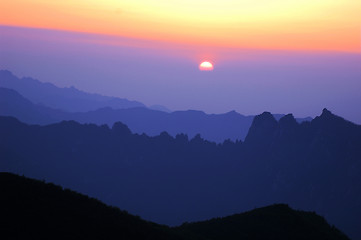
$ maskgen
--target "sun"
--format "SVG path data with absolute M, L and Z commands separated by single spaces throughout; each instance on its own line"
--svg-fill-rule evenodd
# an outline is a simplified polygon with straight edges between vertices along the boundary
M 199 66 L 199 70 L 204 71 L 212 71 L 214 68 L 212 63 L 208 61 L 203 61 Z

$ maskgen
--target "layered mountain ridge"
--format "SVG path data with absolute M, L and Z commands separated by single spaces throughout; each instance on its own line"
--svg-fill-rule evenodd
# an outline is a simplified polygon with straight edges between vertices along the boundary
M 14 90 L 0 87 L 0 115 L 5 116 L 13 116 L 26 123 L 44 125 L 59 122 L 63 120 L 75 120 L 81 123 L 107 124 L 111 127 L 116 121 L 121 121 L 128 125 L 133 132 L 140 134 L 145 133 L 151 136 L 159 135 L 163 131 L 167 131 L 170 135 L 175 136 L 180 133 L 184 133 L 191 137 L 201 133 L 202 138 L 220 143 L 225 140 L 230 139 L 234 141 L 238 139 L 244 140 L 254 116 L 245 116 L 233 111 L 223 114 L 207 114 L 201 111 L 189 110 L 185 111 L 165 112 L 153 110 L 143 107 L 135 107 L 123 109 L 114 109 L 110 107 L 104 107 L 96 110 L 85 112 L 69 112 L 52 108 L 42 105 L 35 104 L 22 96 Z M 296 120 L 302 122 L 311 120 L 311 118 L 300 118 Z M 273 115 L 278 119 L 284 115 L 278 114 Z
M 0 117 L 0 154 L 3 160 L 0 167 L 4 171 L 8 171 L 54 182 L 98 198 L 106 203 L 119 206 L 152 221 L 174 225 L 187 221 L 196 221 L 217 216 L 223 216 L 278 202 L 283 202 L 299 209 L 315 211 L 355 239 L 361 236 L 360 229 L 355 226 L 360 222 L 361 210 L 361 127 L 345 120 L 324 109 L 321 115 L 310 122 L 297 123 L 292 115 L 286 115 L 278 121 L 269 113 L 264 113 L 256 117 L 244 142 L 225 141 L 222 145 L 204 140 L 198 135 L 190 139 L 185 134 L 179 134 L 173 137 L 166 133 L 153 137 L 131 133 L 128 127 L 121 123 L 114 124 L 112 128 L 68 121 L 45 126 L 26 125 L 10 117 Z
M 44 83 L 30 77 L 18 78 L 9 71 L 7 70 L 0 70 L 0 86 L 4 88 L 14 89 L 26 98 L 36 104 L 47 106 L 56 109 L 73 112 L 84 112 L 98 109 L 104 107 L 111 107 L 117 109 L 137 107 L 145 107 L 145 104 L 135 101 L 130 101 L 124 98 L 109 97 L 98 94 L 94 94 L 81 91 L 72 86 L 67 88 L 60 88 L 51 83 Z
M 191 223 L 184 224 L 176 228 L 172 228 L 143 220 L 117 208 L 108 206 L 97 200 L 53 184 L 26 178 L 8 173 L 0 173 L 0 187 L 2 194 L 2 199 L 0 220 L 2 228 L 2 235 L 11 239 L 65 239 L 150 239 L 198 240 L 215 239 L 229 240 L 241 238 L 250 240 L 257 239 L 316 239 L 339 240 L 349 238 L 335 228 L 329 225 L 322 217 L 310 212 L 296 211 L 283 204 L 279 204 L 257 209 L 244 213 L 235 215 L 220 219 L 213 219 L 205 222 Z

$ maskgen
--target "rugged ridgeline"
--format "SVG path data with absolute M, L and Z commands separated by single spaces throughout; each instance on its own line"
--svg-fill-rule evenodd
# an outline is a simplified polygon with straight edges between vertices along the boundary
M 296 208 L 315 211 L 355 239 L 360 238 L 361 206 L 361 127 L 334 115 L 325 109 L 321 115 L 310 122 L 298 124 L 291 114 L 276 121 L 269 112 L 256 116 L 244 143 L 227 141 L 219 145 L 204 140 L 198 136 L 189 140 L 186 135 L 178 135 L 174 138 L 165 133 L 155 137 L 133 134 L 125 124 L 117 123 L 112 128 L 88 124 L 84 125 L 71 121 L 45 126 L 30 126 L 10 117 L 0 117 L 0 169 L 40 179 L 45 179 L 95 197 L 109 204 L 119 206 L 152 221 L 173 225 L 188 221 L 207 219 L 217 216 L 223 216 L 279 202 L 287 203 Z
M 191 110 L 185 111 L 177 111 L 170 113 L 152 110 L 147 108 L 141 107 L 122 109 L 113 109 L 109 107 L 99 109 L 87 112 L 69 112 L 35 104 L 28 100 L 12 89 L 0 88 L 0 115 L 5 116 L 11 116 L 15 117 L 23 122 L 31 124 L 49 124 L 59 122 L 63 120 L 74 120 L 81 123 L 107 124 L 111 126 L 118 121 L 125 123 L 134 133 L 145 134 L 152 136 L 158 135 L 163 131 L 167 131 L 170 135 L 174 136 L 179 133 L 185 133 L 189 136 L 192 137 L 199 133 L 206 139 L 218 142 L 222 142 L 227 139 L 244 139 L 253 120 L 253 116 L 244 116 L 233 111 L 225 114 L 205 114 L 204 112 Z
M 213 219 L 205 222 L 189 223 L 173 228 L 145 221 L 117 208 L 108 206 L 97 200 L 75 192 L 55 185 L 7 173 L 0 173 L 0 188 L 2 195 L 2 199 L 0 220 L 3 238 L 5 235 L 10 239 L 122 239 L 163 239 L 196 240 L 219 239 L 224 240 L 243 239 L 247 240 L 268 239 L 286 240 L 291 239 L 314 240 L 347 240 L 348 238 L 334 227 L 330 226 L 323 218 L 313 213 L 293 210 L 286 205 L 275 205 L 257 209 L 252 211 L 223 218 Z
M 222 142 L 227 139 L 235 140 L 238 139 L 244 139 L 252 122 L 254 116 L 244 116 L 234 111 L 223 114 L 205 114 L 204 112 L 191 110 L 185 111 L 177 111 L 170 113 L 152 110 L 144 107 L 138 107 L 115 109 L 106 105 L 110 101 L 102 101 L 103 106 L 108 106 L 93 111 L 83 112 L 72 112 L 51 108 L 44 105 L 35 104 L 22 96 L 14 90 L 5 88 L 0 88 L 0 115 L 5 116 L 13 116 L 23 122 L 31 124 L 49 124 L 59 122 L 63 120 L 74 120 L 81 123 L 107 124 L 111 126 L 118 121 L 125 123 L 134 133 L 140 134 L 145 133 L 151 136 L 159 135 L 163 131 L 167 131 L 170 135 L 174 136 L 179 133 L 184 133 L 191 137 L 199 133 L 204 138 L 211 141 Z M 60 92 L 56 95 L 60 102 L 65 102 L 70 101 L 67 97 L 67 90 L 54 87 Z M 38 90 L 37 96 L 41 96 L 43 91 L 38 85 L 42 86 L 46 83 L 39 83 L 31 87 Z M 311 118 L 297 119 L 299 122 L 312 120 Z M 278 114 L 274 116 L 278 119 L 284 115 Z M 43 96 L 45 103 L 48 95 Z M 21 80 L 19 86 L 25 85 Z M 96 104 L 92 107 L 94 108 L 100 104 Z M 7 86 L 13 86 L 10 84 L 4 84 Z M 0 70 L 0 81 L 2 75 Z M 31 82 L 36 80 L 26 80 Z M 78 100 L 72 100 L 73 103 Z

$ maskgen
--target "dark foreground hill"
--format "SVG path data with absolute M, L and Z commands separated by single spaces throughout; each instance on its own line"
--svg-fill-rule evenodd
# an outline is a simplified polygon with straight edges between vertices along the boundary
M 243 239 L 247 240 L 266 239 L 284 240 L 288 239 L 305 240 L 344 240 L 349 239 L 334 227 L 330 226 L 323 218 L 313 213 L 293 210 L 286 205 L 275 205 L 228 217 L 209 220 L 204 222 L 188 223 L 176 228 L 171 228 L 142 220 L 138 217 L 129 214 L 114 207 L 110 207 L 97 200 L 60 187 L 53 184 L 38 181 L 8 173 L 0 173 L 0 188 L 2 196 L 0 221 L 2 239 L 150 239 L 160 240 L 164 239 L 195 240 L 217 239 L 224 240 Z
M 361 127 L 345 120 L 324 109 L 321 115 L 310 122 L 300 124 L 290 115 L 285 116 L 278 121 L 268 112 L 255 117 L 249 132 L 244 142 L 235 142 L 227 141 L 222 144 L 216 144 L 205 140 L 198 136 L 191 139 L 181 134 L 171 137 L 167 132 L 153 138 L 146 135 L 132 134 L 128 127 L 121 123 L 117 123 L 112 127 L 66 121 L 46 126 L 28 125 L 9 117 L 0 117 L 0 170 L 7 171 L 46 180 L 97 198 L 106 203 L 127 209 L 130 213 L 140 215 L 145 219 L 168 225 L 178 225 L 186 221 L 197 221 L 219 216 L 224 216 L 279 202 L 286 203 L 298 209 L 314 211 L 323 216 L 352 238 L 361 239 Z
M 206 221 L 191 223 L 185 223 L 176 229 L 186 236 L 195 236 L 200 239 L 225 240 L 240 240 L 238 239 L 247 240 L 255 239 L 262 240 L 287 240 L 316 239 L 320 240 L 345 239 L 349 239 L 345 235 L 336 228 L 328 224 L 325 219 L 312 212 L 299 211 L 293 210 L 286 204 L 276 204 L 269 206 L 255 209 L 241 214 L 237 214 L 221 218 L 216 218 Z
M 53 184 L 27 178 L 8 173 L 0 173 L 1 206 L 0 225 L 2 240 L 5 235 L 10 239 L 147 239 L 151 240 L 164 239 L 184 239 L 173 234 L 168 227 L 145 221 L 139 218 L 117 208 L 108 206 L 97 200 L 89 197 L 61 187 Z

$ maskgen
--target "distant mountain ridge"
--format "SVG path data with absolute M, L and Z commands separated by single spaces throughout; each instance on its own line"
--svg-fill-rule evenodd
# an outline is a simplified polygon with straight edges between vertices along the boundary
M 22 177 L 8 173 L 0 173 L 0 186 L 2 198 L 0 221 L 2 225 L 2 236 L 7 236 L 12 239 L 67 239 L 71 238 L 82 239 L 151 239 L 196 240 L 219 239 L 224 240 L 243 239 L 247 240 L 268 239 L 286 240 L 291 239 L 314 240 L 345 240 L 350 239 L 334 227 L 330 226 L 322 217 L 310 212 L 296 211 L 283 204 L 274 205 L 220 219 L 213 219 L 208 221 L 195 223 L 188 223 L 176 228 L 172 228 L 145 221 L 117 208 L 107 206 L 98 200 L 88 197 L 56 185 Z
M 137 107 L 147 107 L 143 104 L 136 101 L 130 101 L 124 98 L 109 97 L 98 94 L 92 94 L 81 91 L 73 87 L 67 88 L 60 88 L 50 83 L 44 83 L 29 77 L 23 78 L 18 78 L 9 71 L 5 70 L 0 70 L 0 87 L 13 89 L 20 93 L 20 94 L 34 103 L 65 111 L 76 112 L 85 112 L 105 107 L 111 107 L 115 109 L 119 109 Z
M 128 125 L 133 132 L 140 134 L 145 133 L 151 136 L 155 136 L 165 131 L 174 136 L 180 133 L 185 133 L 191 138 L 200 133 L 202 137 L 211 141 L 222 142 L 227 139 L 235 140 L 244 138 L 252 121 L 253 116 L 244 116 L 233 111 L 225 114 L 205 114 L 204 112 L 191 110 L 185 111 L 177 111 L 169 113 L 140 107 L 124 109 L 113 109 L 109 107 L 99 109 L 87 112 L 68 112 L 54 109 L 40 105 L 33 104 L 15 91 L 10 89 L 0 88 L 0 115 L 5 116 L 13 116 L 27 123 L 34 124 L 49 124 L 59 122 L 65 120 L 74 120 L 81 123 L 107 124 L 111 127 L 115 122 L 120 121 Z
M 182 133 L 173 138 L 165 132 L 155 137 L 145 135 L 133 134 L 125 124 L 118 122 L 112 128 L 68 121 L 45 126 L 27 125 L 9 117 L 0 117 L 0 169 L 61 184 L 86 194 L 96 197 L 109 204 L 120 206 L 149 220 L 175 225 L 185 221 L 202 220 L 217 216 L 223 216 L 279 202 L 287 203 L 298 209 L 315 211 L 323 216 L 331 223 L 336 225 L 354 239 L 359 239 L 361 235 L 359 224 L 361 220 L 361 127 L 333 114 L 325 108 L 321 115 L 310 122 L 297 123 L 292 114 L 282 117 L 278 122 L 271 114 L 266 112 L 255 117 L 245 141 L 226 141 L 222 144 L 217 144 L 204 140 L 198 135 L 190 139 Z
M 0 87 L 0 115 L 5 116 L 13 116 L 24 122 L 32 124 L 47 124 L 59 122 L 63 120 L 74 120 L 83 123 L 107 124 L 111 127 L 115 122 L 120 121 L 128 125 L 132 132 L 140 134 L 145 133 L 151 136 L 159 135 L 162 131 L 167 131 L 170 135 L 175 136 L 180 133 L 186 134 L 191 138 L 198 134 L 207 140 L 219 143 L 225 140 L 230 139 L 234 141 L 238 139 L 244 140 L 254 116 L 245 116 L 233 111 L 223 114 L 206 114 L 203 112 L 194 110 L 169 112 L 153 110 L 147 108 L 141 107 L 122 109 L 113 109 L 109 107 L 101 108 L 93 111 L 83 112 L 68 112 L 47 107 L 43 105 L 33 104 L 14 90 Z M 310 118 L 299 118 L 299 122 L 313 120 Z M 273 115 L 278 119 L 284 115 L 278 114 Z

